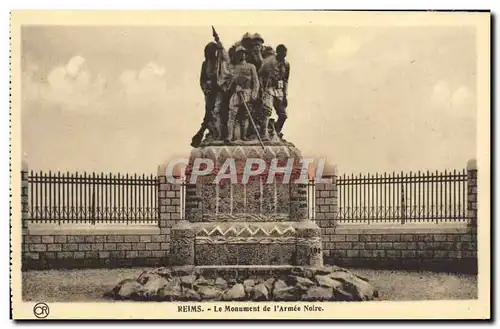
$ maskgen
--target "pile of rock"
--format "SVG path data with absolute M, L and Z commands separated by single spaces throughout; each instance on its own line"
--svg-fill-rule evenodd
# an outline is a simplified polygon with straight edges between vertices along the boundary
M 162 301 L 357 301 L 372 300 L 379 297 L 377 292 L 366 279 L 340 267 L 333 266 L 319 269 L 309 268 L 297 268 L 288 273 L 273 277 L 262 275 L 253 275 L 246 277 L 229 278 L 215 275 L 214 277 L 204 277 L 200 271 L 195 270 L 179 272 L 163 267 L 145 271 L 136 279 L 127 279 L 122 281 L 110 291 L 105 293 L 105 297 L 116 299 Z

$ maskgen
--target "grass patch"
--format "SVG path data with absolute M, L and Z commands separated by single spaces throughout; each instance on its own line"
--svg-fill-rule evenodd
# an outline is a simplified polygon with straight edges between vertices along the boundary
M 29 271 L 22 273 L 22 295 L 24 301 L 45 302 L 81 302 L 110 301 L 102 297 L 104 293 L 112 288 L 123 279 L 136 277 L 145 269 L 139 268 L 131 269 L 96 269 Z M 477 275 L 470 275 L 427 272 L 418 272 L 387 270 L 354 269 L 353 272 L 369 279 L 372 285 L 379 290 L 382 300 L 434 300 L 477 299 Z

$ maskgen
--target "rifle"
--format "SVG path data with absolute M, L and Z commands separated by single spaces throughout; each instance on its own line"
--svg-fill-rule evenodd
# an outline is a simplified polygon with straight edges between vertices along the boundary
M 263 143 L 258 130 L 252 116 L 244 97 L 243 93 L 241 91 L 237 91 L 238 95 L 240 96 L 249 117 L 251 123 L 255 132 L 256 132 L 258 140 L 264 151 L 265 151 L 265 147 Z M 267 130 L 267 127 L 266 128 Z
M 217 43 L 220 41 L 219 37 L 214 27 L 215 26 L 211 26 L 212 28 L 212 32 L 214 39 Z
M 229 65 L 229 59 L 222 45 L 218 34 L 212 25 L 212 32 L 214 39 L 218 45 L 216 70 L 217 72 L 217 83 L 220 88 L 224 91 L 228 91 L 230 87 L 232 78 Z

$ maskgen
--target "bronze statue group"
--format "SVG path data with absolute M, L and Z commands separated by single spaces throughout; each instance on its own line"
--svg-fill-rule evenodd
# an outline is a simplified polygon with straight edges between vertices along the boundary
M 278 45 L 275 50 L 270 46 L 265 46 L 263 37 L 257 33 L 252 34 L 247 33 L 226 52 L 214 28 L 212 28 L 215 42 L 207 44 L 204 51 L 205 60 L 202 64 L 200 78 L 200 85 L 205 97 L 205 114 L 201 127 L 192 139 L 191 146 L 198 147 L 201 143 L 207 129 L 208 133 L 205 139 L 207 142 L 218 141 L 231 145 L 239 142 L 258 141 L 262 143 L 268 141 L 280 141 L 283 136 L 282 131 L 284 123 L 287 117 L 286 110 L 288 105 L 287 96 L 287 90 L 290 71 L 290 64 L 286 61 L 287 49 L 283 44 Z M 276 122 L 270 118 L 273 111 L 277 114 Z

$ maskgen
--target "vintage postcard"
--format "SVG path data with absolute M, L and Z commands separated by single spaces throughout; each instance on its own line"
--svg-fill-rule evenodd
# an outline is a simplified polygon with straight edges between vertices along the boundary
M 12 315 L 16 319 L 489 319 L 490 311 L 490 12 L 206 11 L 17 11 L 11 13 L 11 58 L 12 178 L 11 185 Z

